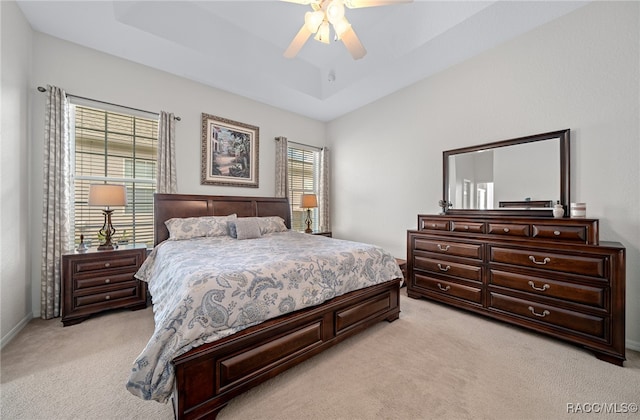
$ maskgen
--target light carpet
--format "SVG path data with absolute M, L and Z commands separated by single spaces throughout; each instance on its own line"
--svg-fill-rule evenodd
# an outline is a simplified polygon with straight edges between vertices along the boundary
M 628 350 L 624 368 L 598 360 L 589 351 L 541 335 L 428 301 L 408 298 L 403 288 L 400 319 L 392 323 L 383 322 L 234 399 L 219 414 L 218 419 L 558 419 L 640 418 L 640 414 L 631 412 L 640 402 L 640 353 Z M 145 345 L 153 330 L 152 310 L 116 311 L 96 316 L 78 325 L 63 328 L 59 320 L 32 320 L 24 330 L 1 351 L 1 419 L 173 419 L 171 405 L 141 400 L 131 395 L 124 387 L 133 361 Z M 595 409 L 614 413 L 593 413 Z

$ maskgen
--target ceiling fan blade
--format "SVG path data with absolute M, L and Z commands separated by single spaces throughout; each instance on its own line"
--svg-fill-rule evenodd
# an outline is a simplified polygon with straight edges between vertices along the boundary
M 341 39 L 354 59 L 357 60 L 365 56 L 367 52 L 357 36 L 354 30 L 350 27 L 342 34 Z
M 392 5 L 412 2 L 412 0 L 344 0 L 344 5 L 349 8 L 353 9 L 356 8 L 360 8 L 380 6 Z M 290 1 L 286 0 L 284 1 Z
M 283 54 L 285 58 L 292 58 L 296 56 L 306 42 L 308 38 L 312 35 L 312 32 L 308 29 L 306 25 L 303 25 L 290 44 Z

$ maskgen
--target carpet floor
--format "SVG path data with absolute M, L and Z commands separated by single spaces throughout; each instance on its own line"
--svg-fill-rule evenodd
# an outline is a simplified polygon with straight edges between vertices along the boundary
M 640 401 L 640 353 L 628 350 L 624 368 L 598 360 L 584 349 L 528 331 L 428 301 L 408 298 L 403 288 L 400 319 L 392 323 L 382 322 L 234 399 L 220 412 L 218 419 L 559 419 L 640 418 L 636 410 Z M 140 311 L 116 311 L 95 316 L 80 324 L 64 328 L 59 320 L 33 320 L 1 352 L 0 386 L 2 419 L 173 419 L 171 405 L 139 400 L 124 388 L 133 361 L 145 345 L 153 330 L 152 308 Z

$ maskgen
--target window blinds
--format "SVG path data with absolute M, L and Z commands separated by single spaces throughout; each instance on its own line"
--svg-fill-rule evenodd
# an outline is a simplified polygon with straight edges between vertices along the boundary
M 119 243 L 133 242 L 153 247 L 153 195 L 155 191 L 158 127 L 157 119 L 147 118 L 86 106 L 72 105 L 72 132 L 75 138 L 74 165 L 74 237 L 77 244 L 81 234 L 95 246 L 98 242 L 97 234 L 104 221 L 102 213 L 99 209 L 87 206 L 89 184 L 102 182 L 123 184 L 127 186 L 128 203 L 126 207 L 113 209 L 113 224 L 116 229 L 115 240 Z

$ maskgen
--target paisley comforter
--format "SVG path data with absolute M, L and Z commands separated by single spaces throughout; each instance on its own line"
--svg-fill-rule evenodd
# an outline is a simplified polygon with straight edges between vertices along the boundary
M 394 258 L 381 248 L 372 245 L 289 231 L 268 234 L 256 239 L 240 240 L 227 236 L 201 238 L 163 242 L 153 250 L 136 275 L 138 279 L 148 282 L 149 290 L 153 300 L 155 331 L 147 345 L 134 363 L 127 386 L 130 392 L 144 399 L 166 402 L 172 393 L 174 376 L 171 360 L 197 346 L 217 340 L 264 321 L 297 310 L 316 305 L 339 295 L 401 277 L 401 272 Z

